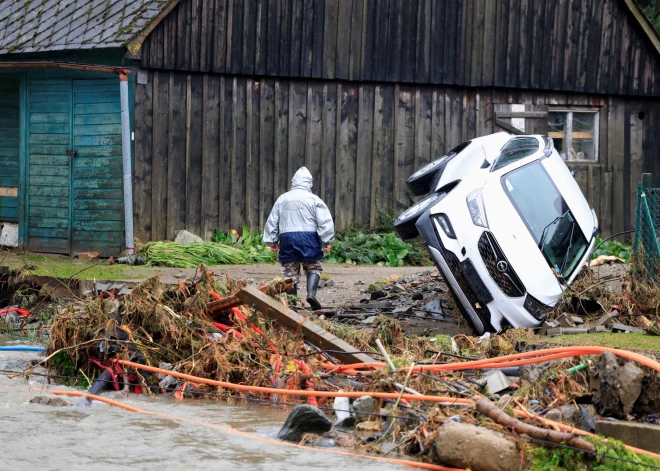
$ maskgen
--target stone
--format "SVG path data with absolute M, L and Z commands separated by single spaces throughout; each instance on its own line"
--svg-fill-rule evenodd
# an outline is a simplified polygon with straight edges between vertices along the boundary
M 526 381 L 531 384 L 535 384 L 539 382 L 549 371 L 553 369 L 558 365 L 558 361 L 552 361 L 548 362 L 536 364 L 524 365 L 520 366 L 520 376 L 521 380 Z
M 397 283 L 390 286 L 390 293 L 394 294 L 399 293 L 405 292 L 406 290 L 402 285 Z
M 559 327 L 559 323 L 555 321 L 544 321 L 541 326 L 539 331 L 539 335 L 544 336 L 548 335 L 548 331 Z
M 595 363 L 589 370 L 589 378 L 590 386 L 593 392 L 593 402 L 600 415 L 618 418 L 623 418 L 630 413 L 642 390 L 642 382 L 645 376 L 644 371 L 632 362 L 626 362 L 620 365 L 616 356 L 608 351 L 599 355 Z
M 583 318 L 578 316 L 570 316 L 570 318 L 575 325 L 581 325 L 585 323 Z
M 278 433 L 277 437 L 283 441 L 299 442 L 306 433 L 321 434 L 330 431 L 332 427 L 332 422 L 319 408 L 306 404 L 296 405 L 287 418 L 284 424 Z
M 595 423 L 592 415 L 583 405 L 567 404 L 556 408 L 552 409 L 545 414 L 545 418 L 558 422 L 561 422 L 586 431 L 594 431 Z
M 355 285 L 365 285 L 365 282 L 363 280 L 359 280 L 355 282 Z
M 556 318 L 556 322 L 558 323 L 560 327 L 574 327 L 574 324 L 572 320 L 570 315 L 568 313 L 564 313 L 562 314 Z
M 452 421 L 448 421 L 438 429 L 432 452 L 432 458 L 436 463 L 461 468 L 468 468 L 474 471 L 505 471 L 519 469 L 521 464 L 520 453 L 515 443 L 507 439 L 503 434 L 479 426 Z
M 633 409 L 633 413 L 639 416 L 652 414 L 656 414 L 660 412 L 660 375 L 654 370 L 647 367 L 642 367 L 646 374 L 644 379 L 642 382 L 642 391 Z
M 511 400 L 511 396 L 507 394 L 503 394 L 498 401 L 498 407 L 502 408 L 506 407 Z
M 65 399 L 60 397 L 44 396 L 36 396 L 30 400 L 30 403 L 59 407 L 71 406 L 71 403 Z
M 352 407 L 356 422 L 360 422 L 368 420 L 372 417 L 370 414 L 374 414 L 378 407 L 378 403 L 376 399 L 371 396 L 362 396 L 354 401 Z
M 100 258 L 100 253 L 98 252 L 82 252 L 78 254 L 77 258 L 80 260 L 88 261 L 95 260 Z
M 416 301 L 420 301 L 424 299 L 424 297 L 423 293 L 416 293 L 411 296 L 412 301 L 413 300 Z
M 613 323 L 611 327 L 612 331 L 615 332 L 621 332 L 630 333 L 645 334 L 646 332 L 645 330 L 632 326 L 624 325 L 626 324 L 617 323 Z
M 334 287 L 336 283 L 335 284 L 335 280 L 331 279 L 326 282 L 326 287 Z
M 325 288 L 327 283 L 325 280 L 320 280 L 318 286 L 318 288 Z
M 377 317 L 378 316 L 370 316 L 368 317 L 362 321 L 361 322 L 362 324 L 369 325 L 373 325 Z
M 180 244 L 189 244 L 194 243 L 203 242 L 202 238 L 185 230 L 178 231 L 174 242 Z
M 655 425 L 624 421 L 602 420 L 596 422 L 596 433 L 621 441 L 626 444 L 632 446 L 656 453 L 660 453 L 660 425 Z
M 386 297 L 387 295 L 384 291 L 380 290 L 376 290 L 376 291 L 371 292 L 371 300 L 377 300 Z

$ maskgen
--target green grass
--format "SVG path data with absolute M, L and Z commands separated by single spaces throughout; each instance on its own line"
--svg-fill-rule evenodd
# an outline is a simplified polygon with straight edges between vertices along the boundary
M 12 268 L 24 269 L 28 267 L 26 271 L 29 274 L 39 276 L 46 276 L 64 279 L 72 278 L 77 279 L 108 279 L 117 280 L 142 278 L 146 271 L 144 267 L 135 267 L 123 265 L 106 265 L 104 260 L 93 262 L 74 260 L 64 257 L 55 257 L 31 254 L 27 254 L 21 256 L 18 262 L 10 263 Z
M 567 346 L 599 346 L 615 348 L 636 351 L 660 352 L 660 337 L 642 334 L 606 333 L 599 333 L 597 334 L 588 334 L 566 335 L 555 337 L 536 337 L 528 343 L 536 345 Z

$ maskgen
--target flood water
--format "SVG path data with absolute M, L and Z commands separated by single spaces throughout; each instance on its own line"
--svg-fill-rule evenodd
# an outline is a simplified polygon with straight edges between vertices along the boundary
M 400 470 L 408 468 L 376 461 L 272 444 L 191 423 L 130 412 L 98 402 L 88 407 L 80 407 L 81 398 L 66 398 L 73 405 L 61 407 L 29 403 L 30 399 L 55 390 L 72 389 L 56 385 L 44 385 L 42 377 L 33 377 L 28 383 L 22 378 L 9 379 L 6 373 L 0 373 L 0 469 L 25 470 L 144 470 L 183 469 L 303 471 L 312 470 Z M 133 394 L 116 400 L 139 408 L 220 425 L 274 439 L 289 410 L 263 405 L 234 405 L 208 400 L 185 400 L 181 404 L 166 396 L 151 398 Z M 0 369 L 7 369 L 7 361 L 39 359 L 39 354 L 32 352 L 0 352 Z M 15 340 L 0 336 L 0 345 L 17 344 Z M 112 397 L 113 392 L 104 392 L 105 396 Z

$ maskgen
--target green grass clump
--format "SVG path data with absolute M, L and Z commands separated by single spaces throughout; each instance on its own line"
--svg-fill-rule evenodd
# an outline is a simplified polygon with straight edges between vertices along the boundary
M 545 448 L 541 447 L 533 449 L 528 453 L 530 462 L 526 469 L 532 471 L 575 471 L 579 470 L 602 471 L 635 471 L 641 469 L 649 469 L 660 466 L 660 460 L 656 460 L 647 455 L 638 454 L 626 449 L 621 442 L 611 439 L 605 442 L 592 437 L 582 437 L 595 445 L 598 455 L 594 456 L 577 450 L 562 448 Z
M 115 280 L 134 279 L 140 278 L 145 268 L 122 265 L 108 265 L 103 261 L 85 261 L 73 260 L 67 257 L 55 257 L 31 254 L 21 255 L 21 264 L 12 264 L 13 268 L 25 269 L 28 274 L 39 276 L 45 276 L 62 279 L 111 279 Z
M 565 335 L 554 337 L 539 337 L 530 341 L 529 343 L 540 345 L 581 346 L 601 346 L 628 350 L 637 351 L 660 352 L 660 337 L 643 334 L 623 333 L 600 333 L 596 334 L 587 334 Z
M 368 285 L 367 291 L 370 293 L 376 291 L 377 291 L 381 290 L 390 283 L 386 280 L 379 280 Z

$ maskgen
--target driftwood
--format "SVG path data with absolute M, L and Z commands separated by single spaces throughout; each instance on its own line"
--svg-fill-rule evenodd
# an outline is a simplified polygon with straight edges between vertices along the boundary
M 596 448 L 593 444 L 573 434 L 540 428 L 520 421 L 512 417 L 500 409 L 485 397 L 477 396 L 473 397 L 477 409 L 481 413 L 487 416 L 499 424 L 507 427 L 521 434 L 523 434 L 535 439 L 547 441 L 558 444 L 565 443 L 571 446 L 590 452 L 595 452 Z
M 208 313 L 211 314 L 219 313 L 244 304 L 244 302 L 236 296 L 229 296 L 220 300 L 207 303 L 206 308 Z M 285 292 L 291 290 L 293 287 L 292 278 L 287 278 L 279 290 L 281 292 Z M 259 290 L 265 293 L 272 289 L 273 283 L 260 287 Z

